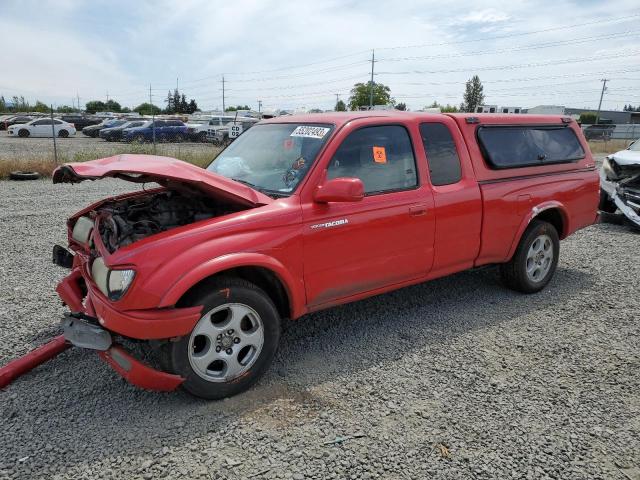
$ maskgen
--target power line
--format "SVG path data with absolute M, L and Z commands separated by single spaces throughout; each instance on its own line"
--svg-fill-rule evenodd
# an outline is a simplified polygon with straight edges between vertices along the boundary
M 632 30 L 630 31 L 622 32 L 605 35 L 594 36 L 577 39 L 564 40 L 552 42 L 548 42 L 536 44 L 496 50 L 484 50 L 468 52 L 445 54 L 425 56 L 401 57 L 391 57 L 379 59 L 382 62 L 396 62 L 405 61 L 428 60 L 447 58 L 484 55 L 509 53 L 519 51 L 534 50 L 559 46 L 578 44 L 601 40 L 637 35 L 640 30 Z
M 607 19 L 599 19 L 594 21 L 575 24 L 525 32 L 481 37 L 471 39 L 447 42 L 420 44 L 409 45 L 389 47 L 378 47 L 377 50 L 389 50 L 413 48 L 434 47 L 478 42 L 482 41 L 517 37 L 537 34 L 576 28 L 592 25 L 600 25 L 613 22 L 629 20 L 640 17 L 640 13 L 637 14 L 627 15 L 619 17 L 615 17 Z
M 552 61 L 544 62 L 517 64 L 512 64 L 495 66 L 468 68 L 441 70 L 420 71 L 418 70 L 398 72 L 379 72 L 378 75 L 395 75 L 418 74 L 456 73 L 461 72 L 476 71 L 508 70 L 522 68 L 531 68 L 541 66 L 545 66 L 596 61 L 601 60 L 606 60 L 623 57 L 628 57 L 640 54 L 640 50 L 615 54 L 611 54 L 607 56 L 593 57 L 588 57 L 561 59 Z

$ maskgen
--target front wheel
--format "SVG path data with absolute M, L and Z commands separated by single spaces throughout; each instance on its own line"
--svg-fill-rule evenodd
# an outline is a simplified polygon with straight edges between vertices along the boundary
M 554 226 L 547 222 L 534 219 L 526 229 L 512 259 L 508 262 L 500 266 L 501 277 L 508 288 L 525 293 L 534 293 L 543 289 L 550 281 L 556 271 L 559 255 L 559 236 Z
M 280 317 L 272 301 L 261 289 L 250 283 L 239 279 L 225 278 L 217 281 L 188 302 L 194 305 L 203 305 L 202 316 L 190 334 L 170 343 L 166 352 L 168 363 L 173 371 L 185 378 L 184 389 L 197 396 L 208 399 L 220 399 L 235 395 L 248 389 L 264 374 L 274 358 L 280 338 Z
M 25 129 L 20 129 L 18 132 L 18 136 L 24 138 L 31 136 L 29 130 Z

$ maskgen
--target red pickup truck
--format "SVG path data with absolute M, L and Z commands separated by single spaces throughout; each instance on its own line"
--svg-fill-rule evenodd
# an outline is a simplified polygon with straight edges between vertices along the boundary
M 75 345 L 94 350 L 131 383 L 147 389 L 172 390 L 181 385 L 196 396 L 214 399 L 230 396 L 249 388 L 266 371 L 276 352 L 282 318 L 297 319 L 304 314 L 483 265 L 498 264 L 506 286 L 528 294 L 544 289 L 556 270 L 560 240 L 596 221 L 600 186 L 593 159 L 579 127 L 570 117 L 521 115 L 426 114 L 395 111 L 323 114 L 281 117 L 261 122 L 230 144 L 205 170 L 171 158 L 141 155 L 122 155 L 88 162 L 62 165 L 54 172 L 53 183 L 112 177 L 132 182 L 154 184 L 140 191 L 102 200 L 82 210 L 68 220 L 69 249 L 54 247 L 54 263 L 72 269 L 56 290 L 70 310 L 63 321 L 65 339 Z M 123 346 L 123 341 L 145 341 L 158 352 L 160 369 L 144 364 Z

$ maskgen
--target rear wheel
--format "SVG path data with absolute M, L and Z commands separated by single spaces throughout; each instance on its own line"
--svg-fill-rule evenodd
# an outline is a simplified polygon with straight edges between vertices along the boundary
M 18 132 L 18 136 L 24 138 L 31 136 L 29 130 L 25 129 L 20 129 Z
M 176 133 L 174 136 L 174 142 L 179 143 L 183 142 L 185 139 L 184 135 L 180 133 Z
M 276 308 L 271 300 L 261 289 L 246 281 L 230 278 L 221 278 L 193 298 L 189 303 L 203 306 L 203 315 L 190 334 L 170 343 L 166 353 L 171 370 L 185 378 L 183 387 L 192 394 L 207 399 L 219 399 L 231 396 L 247 390 L 258 380 L 270 365 L 275 355 L 280 337 L 280 319 Z
M 547 222 L 533 219 L 525 231 L 513 257 L 510 261 L 500 266 L 501 277 L 506 285 L 511 289 L 525 293 L 534 293 L 540 291 L 548 284 L 556 270 L 559 256 L 559 236 L 554 226 Z
M 202 142 L 202 143 L 207 142 L 207 132 L 199 132 L 197 136 L 197 141 Z
M 133 140 L 138 143 L 143 143 L 145 142 L 145 138 L 144 135 L 140 134 L 135 136 Z
M 58 134 L 59 137 L 64 138 L 65 138 L 69 137 L 69 132 L 66 130 L 60 130 Z

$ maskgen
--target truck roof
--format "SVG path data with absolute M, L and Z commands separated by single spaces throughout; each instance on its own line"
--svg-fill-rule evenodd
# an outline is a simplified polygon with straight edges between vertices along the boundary
M 371 118 L 387 118 L 391 120 L 401 120 L 418 121 L 428 119 L 433 120 L 444 117 L 451 117 L 460 125 L 466 123 L 466 118 L 476 118 L 478 124 L 536 124 L 540 123 L 551 124 L 560 123 L 571 121 L 570 117 L 559 115 L 509 114 L 449 113 L 408 112 L 395 110 L 385 110 L 383 111 L 363 111 L 299 114 L 276 117 L 262 121 L 262 123 L 319 123 L 334 124 L 338 128 L 353 120 Z

